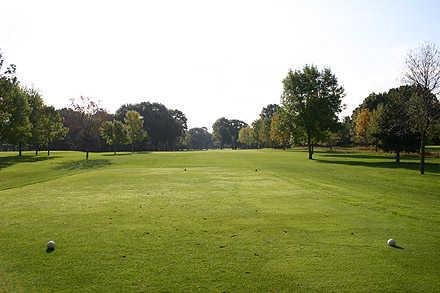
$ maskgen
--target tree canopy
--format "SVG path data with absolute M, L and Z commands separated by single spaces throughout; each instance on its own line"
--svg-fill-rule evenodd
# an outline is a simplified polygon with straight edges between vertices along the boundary
M 283 93 L 281 99 L 282 105 L 293 128 L 292 133 L 297 132 L 303 133 L 307 140 L 309 159 L 312 159 L 314 142 L 318 141 L 324 131 L 334 129 L 338 121 L 338 115 L 342 110 L 342 99 L 344 96 L 344 91 L 343 87 L 339 85 L 336 76 L 327 68 L 320 71 L 316 66 L 311 65 L 307 65 L 301 70 L 289 71 L 286 78 L 283 81 Z

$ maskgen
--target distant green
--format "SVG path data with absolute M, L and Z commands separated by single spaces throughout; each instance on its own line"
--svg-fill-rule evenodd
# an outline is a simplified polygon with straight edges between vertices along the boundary
M 247 150 L 229 151 L 161 152 L 130 154 L 92 154 L 88 162 L 84 160 L 84 154 L 77 152 L 54 152 L 52 157 L 41 155 L 37 158 L 28 153 L 20 160 L 15 153 L 0 153 L 0 292 L 121 292 L 125 291 L 148 292 L 290 292 L 294 291 L 351 292 L 438 292 L 440 283 L 440 159 L 428 159 L 426 175 L 420 176 L 417 170 L 417 158 L 404 157 L 398 167 L 391 156 L 372 153 L 316 153 L 315 160 L 307 160 L 307 153 L 298 151 Z M 54 252 L 47 254 L 45 247 L 48 240 L 54 240 L 58 246 Z M 400 248 L 387 247 L 386 240 L 395 238 Z

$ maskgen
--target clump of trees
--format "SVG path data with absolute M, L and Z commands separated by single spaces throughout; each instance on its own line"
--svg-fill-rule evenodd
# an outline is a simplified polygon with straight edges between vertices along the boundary
M 0 143 L 15 146 L 18 150 L 18 155 L 22 157 L 22 151 L 24 146 L 28 145 L 35 150 L 36 156 L 42 147 L 47 147 L 47 154 L 50 155 L 50 145 L 57 139 L 64 137 L 68 130 L 62 126 L 62 119 L 60 115 L 53 107 L 45 105 L 38 91 L 30 88 L 23 87 L 19 82 L 16 76 L 16 66 L 12 64 L 7 67 L 3 56 L 0 52 Z
M 139 135 L 135 140 L 131 142 L 132 146 L 144 150 L 176 150 L 181 148 L 187 131 L 187 119 L 184 113 L 176 109 L 169 109 L 162 104 L 158 103 L 143 102 L 136 104 L 127 104 L 122 106 L 116 111 L 115 118 L 120 121 L 125 121 L 127 118 L 126 113 L 130 111 L 134 111 L 138 113 L 142 120 L 142 127 L 145 135 Z
M 359 107 L 353 111 L 354 130 L 356 142 L 362 145 L 373 145 L 378 148 L 396 153 L 396 162 L 400 163 L 400 153 L 418 151 L 420 155 L 420 173 L 424 175 L 425 163 L 425 147 L 426 143 L 438 141 L 438 129 L 440 115 L 440 103 L 437 98 L 440 91 L 440 51 L 434 44 L 426 43 L 409 53 L 406 60 L 406 71 L 403 79 L 406 85 L 391 89 L 387 92 L 377 94 L 373 93 L 368 96 Z
M 230 120 L 226 118 L 222 117 L 222 118 L 217 119 L 213 125 L 213 139 L 215 144 L 221 149 L 228 146 L 234 149 L 236 149 L 240 146 L 239 135 L 241 129 L 248 126 L 247 123 L 237 119 L 232 119 Z
M 203 127 L 199 128 L 192 128 L 188 130 L 185 136 L 185 140 L 184 143 L 186 147 L 186 148 L 190 149 L 199 150 L 208 149 L 214 147 L 213 138 L 212 134 L 210 133 L 206 127 Z

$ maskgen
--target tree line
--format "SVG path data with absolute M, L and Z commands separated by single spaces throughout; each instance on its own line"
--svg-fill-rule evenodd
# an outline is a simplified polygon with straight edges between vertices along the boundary
M 57 110 L 44 104 L 38 91 L 22 86 L 15 75 L 17 68 L 13 65 L 6 66 L 4 58 L 0 54 L 0 146 L 17 148 L 20 156 L 23 148 L 34 149 L 37 155 L 41 148 L 52 149 L 83 150 L 88 158 L 90 151 L 120 151 L 167 150 L 222 148 L 260 148 L 269 147 L 285 149 L 294 145 L 303 145 L 307 147 L 309 159 L 313 159 L 315 145 L 336 146 L 372 146 L 377 149 L 396 153 L 396 163 L 400 162 L 400 152 L 420 152 L 420 172 L 424 174 L 425 147 L 427 143 L 440 144 L 440 107 L 437 97 L 440 91 L 440 50 L 433 44 L 427 43 L 408 53 L 402 86 L 380 93 L 370 93 L 350 116 L 338 119 L 344 107 L 342 101 L 346 92 L 329 68 L 320 69 L 313 65 L 307 65 L 300 69 L 290 70 L 282 81 L 283 89 L 279 104 L 269 104 L 261 110 L 258 118 L 249 125 L 241 120 L 222 117 L 216 120 L 212 126 L 212 134 L 205 127 L 188 129 L 186 115 L 178 109 L 170 109 L 159 103 L 144 102 L 123 105 L 113 114 L 107 112 L 91 99 L 83 97 L 72 101 L 70 107 Z
M 237 140 L 233 134 L 238 131 L 232 127 L 231 121 L 221 117 L 213 126 L 214 138 L 218 140 L 222 147 L 229 143 L 233 148 L 237 146 L 248 148 L 271 147 L 285 148 L 295 145 L 307 145 L 309 159 L 313 159 L 314 145 L 337 146 L 371 146 L 396 154 L 396 163 L 400 162 L 401 152 L 418 152 L 420 156 L 420 173 L 425 174 L 425 144 L 440 144 L 440 104 L 437 97 L 440 92 L 440 50 L 435 44 L 426 43 L 409 53 L 406 59 L 406 70 L 402 79 L 403 85 L 378 94 L 372 93 L 354 110 L 351 116 L 337 119 L 343 108 L 342 100 L 345 95 L 345 91 L 329 68 L 319 69 L 313 65 L 306 65 L 301 69 L 289 71 L 283 82 L 283 90 L 280 105 L 271 104 L 263 108 L 258 118 L 251 125 L 241 124 Z

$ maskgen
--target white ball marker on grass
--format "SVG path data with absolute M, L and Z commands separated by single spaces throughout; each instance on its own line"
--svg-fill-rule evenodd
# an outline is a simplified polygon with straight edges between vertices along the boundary
M 52 241 L 48 241 L 47 245 L 47 249 L 50 250 L 54 250 L 56 246 L 55 242 L 51 240 Z
M 393 239 L 389 239 L 387 242 L 388 245 L 391 246 L 396 246 L 396 241 Z

